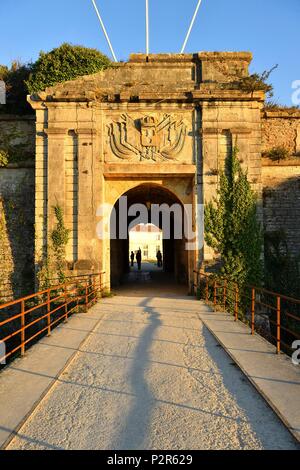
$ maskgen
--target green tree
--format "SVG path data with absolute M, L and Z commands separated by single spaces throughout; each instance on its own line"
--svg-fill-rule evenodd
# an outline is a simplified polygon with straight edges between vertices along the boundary
M 7 113 L 22 114 L 32 114 L 33 112 L 32 108 L 27 102 L 27 88 L 25 82 L 29 77 L 31 72 L 31 64 L 23 64 L 18 61 L 13 61 L 10 68 L 0 65 L 0 80 L 4 81 L 6 86 L 7 104 L 0 106 L 1 111 Z
M 39 58 L 32 66 L 30 77 L 26 82 L 29 93 L 34 93 L 45 89 L 58 83 L 68 81 L 87 74 L 92 74 L 105 69 L 111 65 L 109 58 L 96 49 L 88 48 L 81 46 L 77 46 L 65 43 L 58 47 L 47 53 L 40 52 Z
M 246 283 L 259 285 L 262 278 L 262 266 L 261 255 L 263 242 L 261 226 L 257 219 L 257 204 L 256 197 L 248 181 L 247 174 L 241 167 L 238 157 L 238 150 L 234 149 L 226 161 L 225 172 L 221 172 L 218 196 L 205 205 L 205 239 L 208 245 L 214 249 L 221 257 L 221 275 L 237 283 L 241 286 Z

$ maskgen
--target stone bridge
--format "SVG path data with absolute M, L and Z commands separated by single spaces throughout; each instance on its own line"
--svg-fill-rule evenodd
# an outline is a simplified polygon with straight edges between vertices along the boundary
M 299 436 L 299 394 L 300 380 L 299 371 L 287 357 L 275 355 L 275 348 L 257 335 L 251 336 L 247 327 L 221 312 L 213 312 L 211 308 L 187 295 L 185 287 L 179 287 L 159 277 L 156 282 L 126 286 L 117 291 L 117 296 L 103 299 L 86 313 L 76 314 L 31 348 L 25 356 L 12 362 L 0 375 L 0 443 L 6 449 L 279 449 L 297 449 Z

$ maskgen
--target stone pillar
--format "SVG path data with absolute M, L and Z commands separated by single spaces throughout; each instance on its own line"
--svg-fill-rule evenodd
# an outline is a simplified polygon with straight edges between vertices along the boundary
M 203 158 L 202 171 L 202 180 L 198 177 L 202 184 L 202 203 L 204 204 L 212 200 L 217 194 L 219 176 L 218 172 L 219 168 L 218 154 L 219 148 L 218 144 L 219 132 L 217 128 L 208 127 L 204 127 L 200 132 L 202 136 L 202 154 Z M 211 262 L 214 258 L 214 252 L 204 241 L 203 248 L 202 257 L 204 263 Z
M 49 128 L 44 130 L 48 138 L 47 169 L 47 231 L 49 236 L 56 223 L 53 208 L 54 206 L 59 205 L 65 212 L 65 138 L 67 134 L 67 129 L 63 128 Z
M 247 170 L 251 165 L 251 158 L 252 156 L 250 150 L 251 136 L 252 132 L 251 129 L 241 127 L 239 128 L 231 128 L 232 138 L 232 147 L 238 149 L 238 156 L 242 163 L 242 167 Z
M 97 133 L 96 129 L 87 128 L 77 129 L 78 139 L 78 260 L 75 264 L 76 271 L 90 271 L 93 269 L 99 269 L 99 260 L 98 245 L 96 235 L 96 197 L 95 190 L 96 184 L 95 179 L 100 176 L 96 174 L 96 157 L 95 152 L 96 144 L 95 140 Z
M 296 153 L 297 155 L 300 154 L 300 125 L 298 125 L 296 131 Z

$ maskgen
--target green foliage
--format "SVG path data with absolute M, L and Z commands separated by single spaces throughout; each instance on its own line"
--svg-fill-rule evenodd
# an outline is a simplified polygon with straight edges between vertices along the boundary
M 17 163 L 21 162 L 26 161 L 33 158 L 32 152 L 28 151 L 28 144 L 23 140 L 27 138 L 25 133 L 18 130 L 16 126 L 12 126 L 8 132 L 3 132 L 0 136 L 0 166 L 4 167 L 11 163 Z
M 9 70 L 7 66 L 3 65 L 0 64 L 0 80 L 4 80 L 5 81 L 8 74 Z
M 22 64 L 18 61 L 13 61 L 10 68 L 0 65 L 0 80 L 4 81 L 6 85 L 7 101 L 7 105 L 1 105 L 0 108 L 1 112 L 5 113 L 22 114 L 33 114 L 33 111 L 31 107 L 27 102 L 27 89 L 25 82 L 29 78 L 31 71 L 31 64 Z
M 266 83 L 271 74 L 278 66 L 278 64 L 269 70 L 265 71 L 261 74 L 255 73 L 243 78 L 239 82 L 239 88 L 244 92 L 253 94 L 256 91 L 264 91 L 269 97 L 273 97 L 273 85 Z
M 267 157 L 274 161 L 278 161 L 283 160 L 288 158 L 290 154 L 288 150 L 284 147 L 282 146 L 278 146 L 266 152 L 264 152 L 263 156 L 266 157 Z
M 0 148 L 0 167 L 6 167 L 9 162 L 9 155 L 7 151 L 3 149 Z
M 69 237 L 69 230 L 64 227 L 64 220 L 62 208 L 57 205 L 53 207 L 54 211 L 57 221 L 57 225 L 56 229 L 53 230 L 51 236 L 54 248 L 55 247 L 60 247 L 64 246 L 68 243 Z
M 56 227 L 51 233 L 51 237 L 53 252 L 55 260 L 55 264 L 58 278 L 60 282 L 64 282 L 65 278 L 65 249 L 69 239 L 70 230 L 65 227 L 64 222 L 63 210 L 59 205 L 53 206 L 53 208 L 57 222 Z
M 257 219 L 255 195 L 251 188 L 247 178 L 247 173 L 243 171 L 237 156 L 238 150 L 234 149 L 226 162 L 226 171 L 220 173 L 220 185 L 217 198 L 205 205 L 205 239 L 208 245 L 214 249 L 221 257 L 221 275 L 233 281 L 238 282 L 241 287 L 245 283 L 260 285 L 262 276 L 262 264 L 261 260 L 262 242 L 262 233 L 260 225 Z
M 45 89 L 58 83 L 68 81 L 84 75 L 95 73 L 110 66 L 111 62 L 107 57 L 98 50 L 64 43 L 59 47 L 47 53 L 41 52 L 38 60 L 32 65 L 30 77 L 26 82 L 29 93 L 34 93 Z
M 5 113 L 22 114 L 34 114 L 33 110 L 27 102 L 27 94 L 43 90 L 47 87 L 64 81 L 71 80 L 79 76 L 95 73 L 110 66 L 111 62 L 106 56 L 97 50 L 80 46 L 74 46 L 66 43 L 48 53 L 41 52 L 39 58 L 35 63 L 23 64 L 18 61 L 13 61 L 10 68 L 0 64 L 0 79 L 6 83 L 7 101 L 7 105 L 0 105 L 0 112 Z
M 269 111 L 285 111 L 293 113 L 293 112 L 298 111 L 300 110 L 300 106 L 289 106 L 280 104 L 275 101 L 271 100 L 267 100 L 264 107 L 264 110 Z
M 51 257 L 49 253 L 42 261 L 38 263 L 38 270 L 37 277 L 39 284 L 39 289 L 42 290 L 46 289 L 50 287 L 51 287 L 51 281 L 55 276 L 56 275 L 54 269 L 52 268 Z M 51 247 L 48 247 L 49 251 L 51 251 Z

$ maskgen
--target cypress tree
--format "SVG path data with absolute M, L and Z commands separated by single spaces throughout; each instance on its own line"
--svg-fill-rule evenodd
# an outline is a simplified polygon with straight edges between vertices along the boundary
M 221 257 L 221 275 L 237 283 L 241 286 L 247 283 L 257 285 L 261 283 L 263 273 L 261 255 L 263 243 L 262 229 L 257 218 L 257 198 L 248 181 L 247 172 L 242 169 L 238 156 L 238 149 L 234 148 L 225 163 L 225 171 L 220 172 L 220 183 L 217 197 L 205 205 L 205 239 L 207 244 L 215 250 Z

